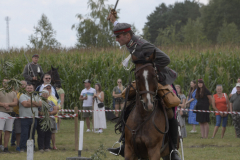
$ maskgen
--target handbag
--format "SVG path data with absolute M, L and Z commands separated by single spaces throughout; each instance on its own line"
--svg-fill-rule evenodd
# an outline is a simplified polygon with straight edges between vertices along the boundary
M 104 107 L 104 103 L 100 102 L 99 104 L 97 99 L 99 98 L 96 98 L 96 101 L 98 105 L 98 108 L 103 108 Z
M 182 117 L 188 117 L 188 114 L 189 112 L 185 110 L 182 110 L 182 114 L 183 112 Z
M 193 110 L 197 110 L 197 104 L 196 104 L 193 109 Z M 197 113 L 197 111 L 193 111 L 193 113 Z

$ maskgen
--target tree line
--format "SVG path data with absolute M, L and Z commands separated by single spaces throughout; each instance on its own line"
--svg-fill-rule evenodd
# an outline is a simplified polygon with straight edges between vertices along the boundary
M 240 44 L 240 16 L 238 8 L 240 8 L 240 0 L 210 0 L 209 4 L 205 5 L 193 0 L 186 0 L 183 2 L 177 2 L 174 4 L 168 6 L 164 3 L 158 5 L 151 14 L 147 16 L 147 22 L 142 30 L 143 32 L 142 37 L 156 45 L 178 45 L 185 44 L 189 45 L 212 44 L 226 44 L 224 43 L 236 44 Z M 109 13 L 109 11 L 112 6 L 104 4 L 108 0 L 88 0 L 88 6 L 91 12 L 85 15 L 79 14 L 75 15 L 80 21 L 76 24 L 72 24 L 72 29 L 76 31 L 77 41 L 75 45 L 78 48 L 101 47 L 106 48 L 118 45 L 112 36 L 112 24 L 107 21 L 106 17 Z M 29 43 L 28 47 L 36 49 L 49 48 L 58 48 L 62 46 L 56 39 L 56 32 L 53 28 L 47 16 L 43 14 L 38 22 L 38 26 L 34 26 L 34 34 L 29 36 Z M 133 29 L 136 34 L 139 33 L 133 24 Z M 120 10 L 117 11 L 119 14 Z
M 165 6 L 167 5 L 163 3 L 156 7 L 154 11 L 147 17 L 147 21 L 143 29 L 143 37 L 156 45 L 165 45 L 186 44 L 197 45 L 206 43 L 217 44 L 215 43 L 221 44 L 225 43 L 238 44 L 240 43 L 240 16 L 238 8 L 240 7 L 240 0 L 210 0 L 209 4 L 205 5 L 200 3 L 196 1 L 185 0 L 184 2 L 177 2 L 173 5 Z

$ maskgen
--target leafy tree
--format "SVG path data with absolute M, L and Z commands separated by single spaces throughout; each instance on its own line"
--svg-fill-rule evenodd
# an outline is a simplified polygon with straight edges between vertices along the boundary
M 41 18 L 38 22 L 38 26 L 34 26 L 34 34 L 29 36 L 30 45 L 27 46 L 32 48 L 39 49 L 47 48 L 48 49 L 52 48 L 56 48 L 60 47 L 61 44 L 55 39 L 56 33 L 52 27 L 52 25 L 48 19 L 46 15 L 42 14 Z
M 203 7 L 202 10 L 202 20 L 204 27 L 204 31 L 206 34 L 208 39 L 209 39 L 214 42 L 218 41 L 217 40 L 218 33 L 225 19 L 228 24 L 233 23 L 235 23 L 237 26 L 239 30 L 240 28 L 240 20 L 239 22 L 240 16 L 239 11 L 240 5 L 240 1 L 238 0 L 210 0 L 209 4 Z
M 99 47 L 105 47 L 116 46 L 116 44 L 115 40 L 112 36 L 112 31 L 113 25 L 108 21 L 106 19 L 109 13 L 110 8 L 109 4 L 108 6 L 104 5 L 106 0 L 99 0 L 95 1 L 93 0 L 89 0 L 88 3 L 88 7 L 90 8 L 91 12 L 87 15 L 84 16 L 80 14 L 77 14 L 77 18 L 80 20 L 79 24 L 73 25 L 72 24 L 72 29 L 76 29 L 77 33 L 77 41 L 76 45 L 78 48 L 83 47 L 92 47 L 90 46 Z
M 227 23 L 225 20 L 221 28 L 220 29 L 219 34 L 218 32 L 217 42 L 221 44 L 226 43 L 239 43 L 239 37 L 240 39 L 239 31 L 236 24 L 234 23 L 227 24 Z
M 150 41 L 150 36 L 151 36 L 149 32 L 149 28 L 146 24 L 143 29 L 142 28 L 143 33 L 142 37 L 147 40 Z
M 164 29 L 160 28 L 158 32 L 158 38 L 157 36 L 155 44 L 158 45 L 169 45 L 176 44 L 180 42 L 180 34 L 178 33 L 176 33 L 176 29 L 177 23 L 181 23 L 179 22 L 178 21 L 175 25 L 171 25 L 167 27 Z
M 201 43 L 206 42 L 207 40 L 206 36 L 204 35 L 203 28 L 203 24 L 201 23 L 199 18 L 195 21 L 194 21 L 190 19 L 188 21 L 186 25 L 184 27 L 183 25 L 182 31 L 182 35 L 184 38 L 184 42 L 185 44 L 198 45 Z
M 175 25 L 175 32 L 178 33 L 180 32 L 182 26 L 186 25 L 188 18 L 191 18 L 192 20 L 196 20 L 196 18 L 201 16 L 199 9 L 200 9 L 200 5 L 199 3 L 195 1 L 186 0 L 183 2 L 177 2 L 173 5 L 169 5 L 168 7 L 163 3 L 156 7 L 155 11 L 152 13 L 147 17 L 147 21 L 144 28 L 144 37 L 149 37 L 149 41 L 153 43 L 155 43 L 156 39 L 157 38 L 159 33 L 159 29 L 163 30 L 169 26 L 174 25 Z
M 158 36 L 159 28 L 165 29 L 167 27 L 166 20 L 167 20 L 169 15 L 168 16 L 169 8 L 163 3 L 157 7 L 156 8 L 154 12 L 150 14 L 147 18 L 147 21 L 144 28 L 145 28 L 144 37 L 149 37 L 149 39 L 148 40 L 153 43 L 157 37 Z

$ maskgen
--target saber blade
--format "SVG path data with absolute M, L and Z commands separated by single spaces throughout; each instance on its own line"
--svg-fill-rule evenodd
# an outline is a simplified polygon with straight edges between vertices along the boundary
M 29 65 L 30 67 L 32 71 L 34 78 L 35 76 L 35 75 L 31 65 Z M 28 58 L 26 57 L 25 52 L 24 50 L 24 55 L 28 63 L 29 64 Z
M 117 0 L 115 5 L 114 8 L 115 12 L 116 10 L 116 8 L 118 4 L 119 0 Z

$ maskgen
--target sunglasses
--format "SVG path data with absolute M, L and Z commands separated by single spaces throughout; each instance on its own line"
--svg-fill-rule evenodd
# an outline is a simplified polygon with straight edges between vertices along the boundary
M 47 88 L 45 89 L 50 90 L 52 88 Z
M 117 34 L 116 38 L 120 38 L 122 34 L 118 35 Z
M 47 79 L 52 79 L 50 78 L 44 78 Z
M 123 83 L 121 82 L 116 82 L 119 83 Z

